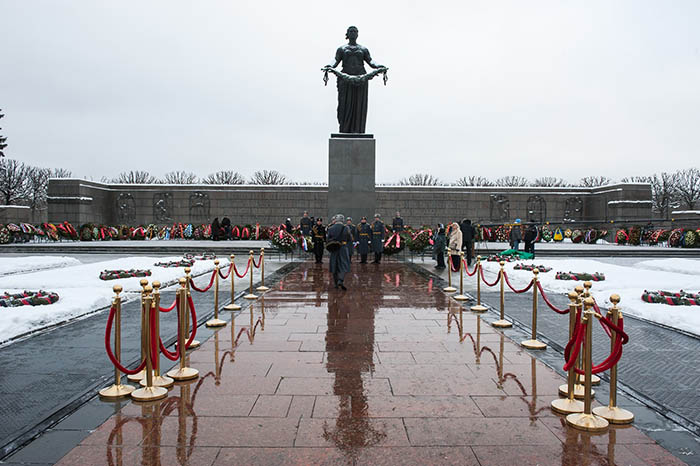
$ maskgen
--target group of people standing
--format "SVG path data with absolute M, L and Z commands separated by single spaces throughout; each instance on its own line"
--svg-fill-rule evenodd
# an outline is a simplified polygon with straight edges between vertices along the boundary
M 464 251 L 468 265 L 470 265 L 472 260 L 474 248 L 474 240 L 476 237 L 476 230 L 472 224 L 470 219 L 463 219 L 460 223 L 454 222 L 450 223 L 446 228 L 443 224 L 439 224 L 433 237 L 434 247 L 434 258 L 437 263 L 435 267 L 441 269 L 446 267 L 444 257 L 446 245 L 449 249 L 451 254 L 452 268 L 454 269 L 459 266 L 460 257 L 459 252 Z

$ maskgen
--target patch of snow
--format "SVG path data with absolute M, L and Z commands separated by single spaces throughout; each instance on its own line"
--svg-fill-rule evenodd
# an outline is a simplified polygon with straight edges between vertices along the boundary
M 81 262 L 76 258 L 65 256 L 26 256 L 24 257 L 8 257 L 0 258 L 0 276 L 35 271 L 60 267 L 66 267 L 80 264 Z
M 150 269 L 153 275 L 146 277 L 151 284 L 155 279 L 164 284 L 184 276 L 184 267 L 172 268 L 155 267 L 154 263 L 181 260 L 182 256 L 166 257 L 149 257 L 135 256 L 93 263 L 70 266 L 67 270 L 61 269 L 47 270 L 24 274 L 7 276 L 0 278 L 0 291 L 13 293 L 25 290 L 36 291 L 40 289 L 59 293 L 59 301 L 51 305 L 35 306 L 24 306 L 13 308 L 0 308 L 0 343 L 22 334 L 84 315 L 109 306 L 114 295 L 112 288 L 116 283 L 123 287 L 125 300 L 136 298 L 141 289 L 139 282 L 143 277 L 136 277 L 104 281 L 99 279 L 99 275 L 103 270 L 130 269 Z M 214 265 L 213 260 L 196 261 L 192 267 L 192 275 L 198 275 L 213 270 Z M 198 286 L 208 285 L 209 274 L 197 280 Z M 220 258 L 220 267 L 227 267 L 229 262 L 226 258 Z M 29 258 L 10 258 L 18 262 Z
M 650 260 L 643 261 L 633 265 L 624 266 L 588 259 L 556 259 L 539 259 L 506 263 L 505 270 L 514 287 L 521 288 L 527 285 L 532 277 L 532 272 L 512 269 L 515 264 L 522 262 L 552 267 L 551 272 L 539 274 L 540 282 L 547 293 L 565 295 L 582 282 L 555 279 L 556 271 L 587 273 L 599 272 L 605 274 L 606 280 L 599 282 L 593 282 L 592 294 L 601 307 L 610 305 L 609 298 L 611 294 L 619 294 L 621 298 L 620 307 L 623 313 L 639 317 L 696 334 L 700 336 L 700 306 L 675 306 L 647 303 L 640 299 L 644 290 L 686 291 L 696 293 L 700 290 L 700 260 L 677 258 Z M 490 272 L 489 280 L 494 279 L 499 267 L 497 263 L 483 262 L 485 271 Z M 506 288 L 508 294 L 512 292 Z

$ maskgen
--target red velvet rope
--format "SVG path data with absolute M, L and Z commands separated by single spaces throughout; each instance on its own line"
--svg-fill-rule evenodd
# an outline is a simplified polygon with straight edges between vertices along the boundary
M 569 309 L 560 309 L 552 304 L 549 300 L 542 287 L 541 282 L 538 281 L 537 284 L 538 288 L 543 299 L 549 308 L 556 312 L 560 314 L 567 314 L 569 313 Z
M 449 256 L 450 267 L 452 272 L 454 273 L 459 272 L 459 267 L 455 268 L 453 261 L 451 259 L 452 256 Z
M 493 283 L 489 283 L 485 278 L 483 268 L 484 267 L 480 267 L 480 271 L 481 277 L 483 281 L 486 285 L 490 287 L 494 286 L 500 281 L 501 277 L 500 271 L 497 278 Z
M 609 327 L 605 325 L 604 324 L 603 322 L 599 320 L 600 324 L 608 336 L 608 337 L 612 337 L 612 333 Z M 603 316 L 603 314 L 600 309 L 598 305 L 594 301 L 594 305 L 593 308 L 597 314 Z
M 474 270 L 470 273 L 468 269 L 468 265 L 466 261 L 467 260 L 462 259 L 464 269 L 467 276 L 472 276 L 476 274 L 477 270 L 477 265 L 475 264 Z
M 230 276 L 232 268 L 233 268 L 233 264 L 232 262 L 228 269 L 228 273 L 224 275 L 222 272 L 222 269 L 219 269 L 219 276 L 223 279 L 225 280 Z
M 252 261 L 255 268 L 260 268 L 260 266 L 262 262 L 262 254 L 259 255 L 258 263 L 256 264 L 254 260 L 254 259 L 251 258 Z
M 238 270 L 234 263 L 233 267 L 234 267 L 235 274 L 240 278 L 244 278 L 248 272 L 248 271 L 250 267 L 251 260 L 249 257 L 246 268 L 243 274 L 239 274 Z
M 503 276 L 508 287 L 514 292 L 519 294 L 522 293 L 526 292 L 533 286 L 534 280 L 531 280 L 529 284 L 524 288 L 519 290 L 513 287 L 509 280 L 506 272 L 504 270 Z
M 190 280 L 190 285 L 192 289 L 198 292 L 205 292 L 209 290 L 212 286 L 213 285 L 216 272 L 214 269 L 211 276 L 210 282 L 205 288 L 201 289 L 196 286 L 193 279 L 191 277 Z
M 160 340 L 159 335 L 156 335 L 156 328 L 155 321 L 156 315 L 155 308 L 151 308 L 149 311 L 150 331 L 150 346 L 152 367 L 156 370 L 159 368 L 159 345 L 157 342 Z
M 166 313 L 172 311 L 176 306 L 178 301 L 176 297 L 173 303 L 170 307 L 167 308 L 159 307 L 160 312 L 162 312 Z
M 192 332 L 188 340 L 185 345 L 185 348 L 189 348 L 192 342 L 194 341 L 197 329 L 197 318 L 194 305 L 193 300 L 190 294 L 187 299 L 190 310 L 191 316 L 191 322 Z
M 175 361 L 179 359 L 179 350 L 172 353 L 168 351 L 164 345 L 159 335 L 158 337 L 159 344 L 161 353 L 165 355 L 167 359 L 172 360 L 170 361 Z M 178 324 L 178 332 L 177 334 L 179 342 L 179 336 L 181 331 L 180 324 L 181 309 L 180 308 L 180 301 L 176 295 L 175 303 L 173 304 L 177 306 Z
M 605 317 L 600 317 L 603 324 L 616 332 L 613 348 L 610 354 L 604 361 L 597 365 L 593 365 L 590 373 L 595 374 L 606 371 L 619 362 L 622 354 L 622 346 L 628 342 L 629 338 L 623 329 L 624 325 L 622 317 L 619 322 L 619 325 L 615 325 Z M 566 363 L 564 367 L 564 371 L 568 371 L 574 364 L 580 348 L 584 341 L 586 328 L 590 321 L 580 325 L 578 321 L 574 331 L 575 336 L 567 345 L 565 352 Z M 585 375 L 585 370 L 578 368 L 574 368 L 575 372 L 580 375 Z M 571 349 L 574 345 L 574 353 L 572 354 Z
M 565 349 L 565 362 L 566 360 L 563 370 L 568 372 L 575 363 L 583 343 L 587 323 L 582 323 L 580 320 L 580 313 L 577 313 L 577 318 L 576 325 L 573 332 L 572 337 Z
M 120 370 L 123 374 L 131 375 L 136 374 L 143 370 L 146 365 L 146 360 L 145 358 L 137 368 L 133 370 L 130 370 L 121 365 L 120 361 L 117 360 L 112 351 L 111 344 L 111 333 L 113 322 L 116 312 L 116 308 L 112 306 L 109 314 L 106 328 L 105 337 L 105 345 L 107 354 L 109 358 L 116 368 Z

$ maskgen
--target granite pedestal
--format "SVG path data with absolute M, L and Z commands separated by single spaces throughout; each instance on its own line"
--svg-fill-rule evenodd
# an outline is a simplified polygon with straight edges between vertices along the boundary
M 375 140 L 372 134 L 343 134 L 332 134 L 329 143 L 329 175 L 328 198 L 328 217 L 338 213 L 353 217 L 353 222 L 357 223 L 362 216 L 367 216 L 370 220 L 375 213 L 376 205 L 375 178 Z

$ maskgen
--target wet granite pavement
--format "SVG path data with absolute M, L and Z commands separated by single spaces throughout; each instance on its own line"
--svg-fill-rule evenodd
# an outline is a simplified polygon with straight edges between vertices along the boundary
M 130 464 L 501 464 L 683 464 L 635 426 L 613 427 L 603 434 L 589 434 L 566 427 L 564 421 L 548 408 L 564 378 L 477 316 L 465 311 L 462 331 L 447 323 L 450 313 L 459 314 L 459 305 L 443 293 L 435 280 L 404 264 L 356 265 L 346 281 L 351 290 L 345 292 L 328 289 L 328 271 L 304 262 L 283 278 L 263 299 L 256 301 L 235 318 L 235 324 L 217 331 L 188 357 L 190 365 L 200 370 L 200 379 L 174 386 L 166 399 L 148 404 L 91 402 L 7 462 L 54 463 L 59 445 L 67 452 L 59 464 L 69 465 Z M 102 414 L 91 417 L 96 429 L 87 425 L 91 409 Z M 101 426 L 95 419 L 113 414 Z
M 0 459 L 95 396 L 96 390 L 110 384 L 114 377 L 114 369 L 104 350 L 104 335 L 107 313 L 103 311 L 15 342 L 0 347 L 0 393 L 0 418 Z M 128 364 L 136 362 L 139 356 L 139 345 L 140 307 L 136 299 L 124 303 L 122 307 L 122 361 Z M 193 297 L 198 311 L 199 333 L 204 336 L 210 333 L 203 325 L 213 312 L 214 295 L 212 291 L 203 294 L 194 293 Z M 163 315 L 161 319 L 161 333 L 166 344 L 174 343 L 177 328 L 176 319 L 169 315 Z M 230 280 L 220 282 L 219 302 L 222 306 L 230 302 Z M 174 299 L 176 287 L 163 288 L 161 293 L 163 306 L 169 305 Z M 248 277 L 236 280 L 237 295 L 244 294 L 249 281 Z M 283 264 L 269 260 L 266 264 L 268 273 L 272 273 Z M 194 280 L 201 287 L 209 282 L 210 272 Z M 246 262 L 242 259 L 237 265 L 241 267 Z M 172 364 L 163 358 L 162 364 Z M 112 286 L 106 281 L 105 287 Z

